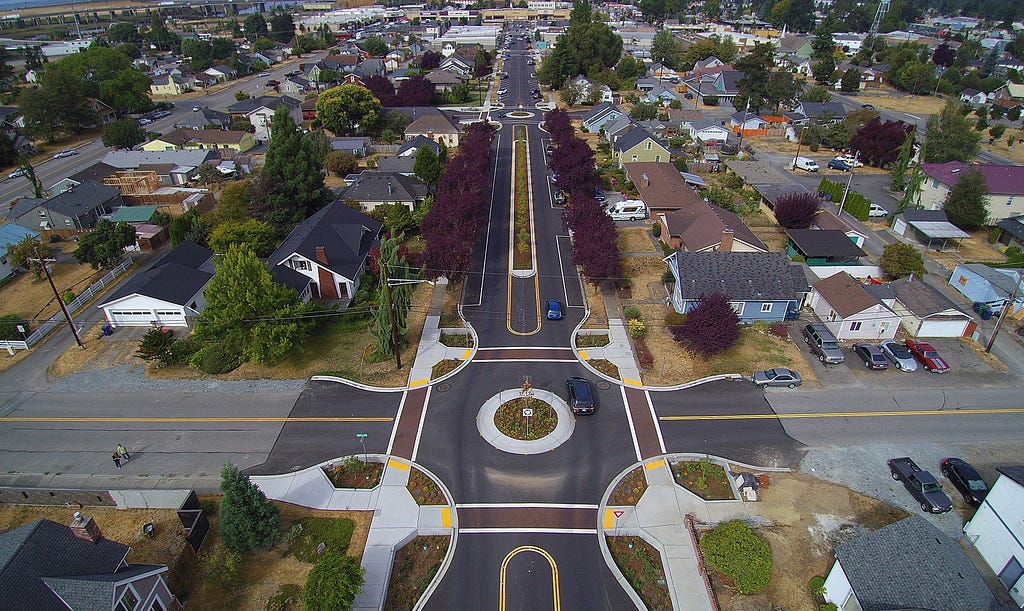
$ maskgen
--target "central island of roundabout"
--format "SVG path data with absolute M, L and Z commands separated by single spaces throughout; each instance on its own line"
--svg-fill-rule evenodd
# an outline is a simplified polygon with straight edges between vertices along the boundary
M 570 438 L 575 427 L 575 417 L 566 402 L 552 392 L 540 389 L 520 388 L 500 391 L 484 402 L 477 414 L 476 423 L 480 435 L 492 446 L 504 452 L 523 455 L 538 454 L 554 450 Z

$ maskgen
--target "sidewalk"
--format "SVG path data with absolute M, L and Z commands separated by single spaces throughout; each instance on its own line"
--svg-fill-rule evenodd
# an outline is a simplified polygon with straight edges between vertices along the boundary
M 412 388 L 425 385 L 431 382 L 434 366 L 441 361 L 450 359 L 455 360 L 466 361 L 472 358 L 479 343 L 472 329 L 466 328 L 473 341 L 473 348 L 449 347 L 440 342 L 441 330 L 439 326 L 441 314 L 447 287 L 447 279 L 441 278 L 436 281 L 433 287 L 431 300 L 414 361 L 410 371 L 408 386 Z
M 609 342 L 606 346 L 583 349 L 575 349 L 582 361 L 606 359 L 616 365 L 622 382 L 628 385 L 637 386 L 642 386 L 642 381 L 630 341 L 627 327 L 625 321 L 619 318 L 619 302 L 613 291 L 607 290 L 602 290 L 602 296 L 608 317 L 608 330 Z M 601 373 L 594 370 L 599 376 L 608 377 Z M 617 383 L 619 380 L 611 380 Z

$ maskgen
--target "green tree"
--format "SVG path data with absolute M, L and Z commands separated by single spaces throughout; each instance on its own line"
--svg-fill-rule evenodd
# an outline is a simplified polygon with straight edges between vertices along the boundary
M 262 173 L 268 184 L 272 186 L 267 202 L 267 209 L 258 212 L 257 217 L 278 228 L 283 234 L 290 230 L 294 225 L 318 210 L 331 199 L 331 192 L 324 186 L 324 156 L 315 143 L 314 132 L 304 135 L 295 123 L 286 106 L 280 106 L 275 113 L 272 128 L 271 139 Z
M 37 280 L 42 278 L 44 274 L 42 261 L 53 257 L 53 250 L 33 236 L 25 236 L 18 243 L 8 246 L 6 256 L 12 269 L 24 266 L 31 271 Z
M 205 246 L 208 242 L 208 238 L 211 228 L 207 220 L 201 217 L 195 209 L 188 212 L 173 219 L 169 228 L 169 233 L 172 246 L 176 246 L 183 241 L 188 240 L 194 243 Z
M 989 128 L 989 133 L 991 141 L 995 141 L 1002 137 L 1006 130 L 1006 125 L 1001 123 L 996 124 Z
M 380 121 L 382 114 L 382 103 L 366 88 L 356 85 L 346 84 L 326 90 L 317 99 L 317 116 L 323 126 L 338 135 L 353 135 L 359 133 L 369 133 Z
M 365 570 L 360 565 L 357 559 L 340 552 L 327 552 L 317 561 L 309 572 L 302 596 L 302 602 L 306 611 L 347 611 L 351 609 L 356 597 L 363 587 Z
M 959 182 L 951 189 L 944 203 L 943 207 L 950 222 L 964 229 L 975 229 L 985 224 L 988 218 L 988 211 L 986 205 L 986 201 L 989 190 L 984 176 L 979 170 L 973 169 L 960 174 Z
M 966 162 L 973 160 L 980 150 L 981 135 L 973 129 L 972 122 L 960 113 L 960 105 L 950 98 L 939 115 L 932 115 L 927 119 L 925 142 L 925 161 L 929 163 L 942 163 L 955 160 Z
M 258 13 L 254 13 L 246 17 L 243 25 L 246 39 L 250 42 L 253 42 L 268 34 L 268 26 L 262 14 Z
M 389 52 L 389 47 L 382 37 L 375 35 L 371 35 L 366 38 L 363 48 L 366 53 L 372 56 L 380 57 L 385 55 Z
M 151 21 L 151 25 L 149 30 L 145 35 L 145 41 L 149 44 L 155 47 L 159 51 L 172 51 L 177 50 L 180 46 L 181 39 L 177 34 L 168 30 L 164 22 L 159 15 L 154 14 Z
M 670 68 L 677 68 L 681 56 L 680 47 L 671 31 L 662 28 L 655 36 L 652 42 L 650 53 L 652 60 Z
M 220 521 L 220 535 L 227 549 L 236 552 L 271 549 L 279 537 L 279 510 L 250 479 L 233 464 L 227 463 L 222 467 L 220 489 L 224 493 L 219 511 Z
M 325 156 L 325 168 L 336 176 L 343 177 L 358 171 L 358 160 L 352 155 L 342 151 L 332 150 Z
M 578 25 L 582 26 L 589 25 L 592 21 L 593 8 L 590 0 L 574 0 L 570 15 L 570 27 Z
M 18 152 L 13 141 L 6 131 L 0 129 L 0 166 L 8 166 L 18 161 Z
M 616 74 L 621 80 L 636 78 L 645 73 L 646 69 L 643 63 L 638 61 L 631 55 L 627 54 L 621 58 L 615 69 Z
M 80 236 L 77 249 L 73 253 L 75 258 L 81 263 L 88 263 L 93 269 L 106 268 L 111 268 L 117 265 L 123 257 L 125 248 L 135 243 L 135 227 L 128 223 L 114 223 L 107 219 L 100 219 L 94 229 Z
M 891 172 L 892 180 L 890 185 L 892 190 L 897 191 L 902 191 L 905 185 L 906 175 L 912 156 L 915 137 L 915 132 L 910 132 L 907 136 L 900 148 L 897 158 L 893 165 Z
M 140 341 L 139 347 L 135 353 L 135 356 L 147 361 L 158 361 L 164 364 L 170 364 L 172 347 L 176 341 L 172 334 L 159 328 L 153 328 L 146 332 L 143 336 Z
M 104 146 L 113 148 L 129 150 L 138 144 L 143 143 L 146 139 L 146 132 L 136 119 L 128 118 L 122 118 L 114 121 L 104 126 L 101 139 Z
M 831 31 L 823 27 L 818 29 L 812 41 L 812 58 L 815 62 L 812 68 L 812 72 L 815 79 L 819 84 L 830 86 L 835 82 L 836 69 L 835 56 L 835 43 Z
M 290 42 L 295 35 L 295 29 L 292 14 L 279 8 L 271 13 L 269 25 L 270 29 L 269 33 L 270 37 L 279 42 L 284 43 Z
M 390 311 L 392 306 L 395 314 L 395 326 L 399 344 L 404 344 L 407 330 L 406 324 L 413 287 L 413 283 L 392 285 L 390 302 L 394 305 L 389 307 L 388 290 L 385 284 L 385 275 L 382 272 L 376 296 L 377 307 L 369 330 L 376 340 L 376 351 L 378 355 L 394 355 L 400 346 L 395 346 Z M 387 276 L 391 281 L 415 278 L 417 274 L 409 265 L 399 250 L 399 245 L 404 237 L 400 235 L 385 238 L 381 241 L 379 265 L 387 268 Z
M 26 129 L 30 134 L 54 142 L 63 133 L 76 133 L 97 122 L 96 114 L 89 105 L 81 90 L 81 81 L 72 75 L 60 70 L 52 72 L 47 69 L 42 84 L 38 89 L 26 88 L 21 90 L 18 101 L 18 106 L 23 118 Z
M 749 104 L 750 111 L 758 111 L 769 107 L 768 94 L 767 90 L 769 79 L 774 63 L 774 45 L 770 43 L 755 43 L 755 49 L 736 62 L 734 66 L 745 74 L 737 82 L 739 93 L 734 100 L 735 108 L 744 108 Z
M 250 219 L 243 222 L 231 221 L 222 223 L 213 228 L 210 234 L 209 241 L 210 248 L 216 253 L 222 254 L 227 252 L 231 245 L 246 244 L 253 249 L 258 257 L 267 257 L 273 252 L 276 246 L 276 229 L 265 222 L 255 219 Z
M 905 28 L 907 24 L 903 17 L 903 4 L 901 0 L 893 0 L 886 14 L 881 21 L 879 27 L 879 32 L 883 33 L 887 33 Z
M 221 190 L 213 214 L 217 224 L 232 222 L 243 222 L 250 217 L 249 207 L 252 197 L 250 180 L 243 180 L 230 183 Z
M 125 43 L 138 44 L 142 42 L 143 38 L 135 24 L 128 22 L 119 22 L 111 25 L 106 34 L 108 40 L 113 43 Z
M 923 277 L 926 273 L 922 253 L 913 245 L 901 242 L 885 245 L 879 264 L 880 268 L 888 275 L 893 278 L 907 277 L 912 273 L 916 276 Z
M 415 176 L 421 180 L 432 190 L 437 184 L 443 172 L 443 167 L 437 155 L 431 147 L 424 145 L 419 148 L 416 155 L 413 170 Z
M 260 261 L 251 247 L 243 244 L 230 246 L 226 254 L 219 260 L 216 271 L 205 291 L 207 306 L 197 320 L 195 334 L 198 340 L 229 349 L 242 360 L 260 363 L 275 363 L 307 338 L 313 323 L 308 316 L 314 306 L 302 303 L 296 291 L 273 281 L 266 264 Z
M 823 85 L 812 85 L 800 99 L 804 101 L 817 102 L 827 102 L 831 100 L 832 95 L 827 87 Z
M 842 92 L 851 93 L 859 91 L 861 80 L 861 73 L 856 67 L 851 67 L 844 73 L 840 82 L 840 89 Z

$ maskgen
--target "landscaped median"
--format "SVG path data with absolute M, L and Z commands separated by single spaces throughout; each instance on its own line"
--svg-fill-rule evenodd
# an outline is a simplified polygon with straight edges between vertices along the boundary
M 511 244 L 512 242 L 512 271 L 533 271 L 534 267 L 532 224 L 532 218 L 527 151 L 527 131 L 525 126 L 515 126 L 515 138 L 513 143 L 515 164 L 514 181 L 514 193 Z

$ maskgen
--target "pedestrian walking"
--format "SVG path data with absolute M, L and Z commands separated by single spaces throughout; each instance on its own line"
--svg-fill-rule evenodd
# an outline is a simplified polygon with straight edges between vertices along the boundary
M 121 456 L 126 462 L 131 460 L 131 457 L 126 448 L 123 444 L 117 444 L 117 453 L 121 455 Z
M 121 459 L 121 455 L 116 452 L 112 455 L 112 459 L 118 470 L 122 468 Z

